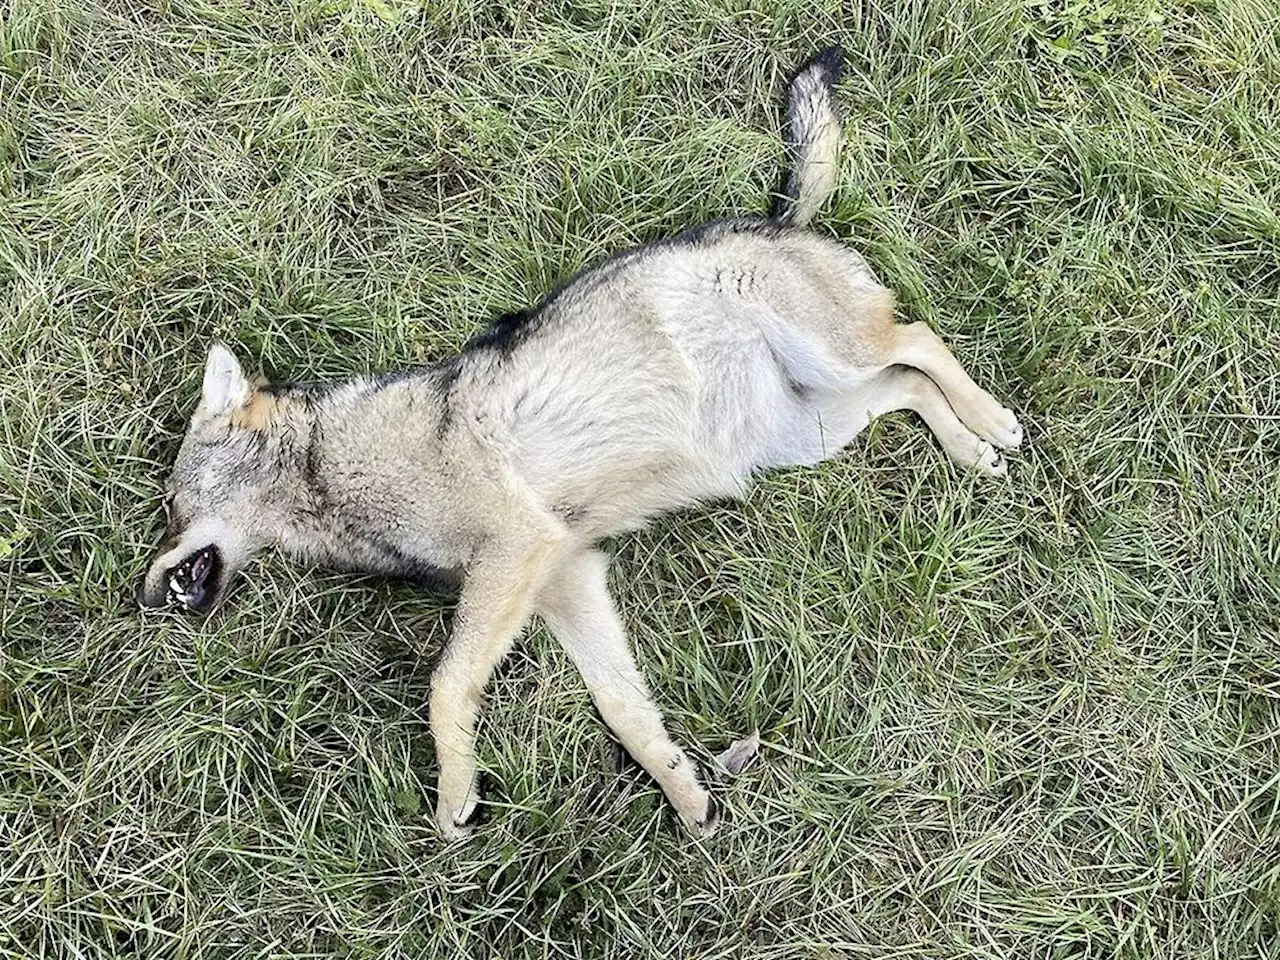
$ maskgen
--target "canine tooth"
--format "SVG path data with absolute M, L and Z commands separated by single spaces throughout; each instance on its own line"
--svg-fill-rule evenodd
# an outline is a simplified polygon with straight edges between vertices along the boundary
M 176 595 L 181 595 L 183 590 L 183 589 L 177 577 L 176 576 L 169 579 L 169 589 Z

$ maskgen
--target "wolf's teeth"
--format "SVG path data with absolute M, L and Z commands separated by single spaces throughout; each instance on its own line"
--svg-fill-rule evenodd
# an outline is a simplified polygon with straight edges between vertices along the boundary
M 172 593 L 176 595 L 181 595 L 183 592 L 183 587 L 181 586 L 177 577 L 171 577 L 169 580 L 169 587 Z

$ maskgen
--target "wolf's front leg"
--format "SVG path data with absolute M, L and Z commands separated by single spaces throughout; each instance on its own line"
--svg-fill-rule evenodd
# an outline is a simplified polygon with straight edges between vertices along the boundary
M 478 801 L 474 748 L 476 723 L 481 695 L 493 671 L 509 651 L 531 611 L 533 600 L 548 570 L 554 565 L 560 542 L 553 535 L 508 542 L 479 560 L 467 573 L 448 645 L 432 678 L 429 717 L 440 771 L 436 819 L 446 838 L 457 839 L 467 835 Z
M 696 837 L 708 837 L 718 824 L 717 804 L 699 780 L 694 762 L 669 738 L 658 709 L 628 647 L 624 629 L 609 595 L 606 580 L 607 558 L 598 551 L 585 551 L 563 561 L 550 576 L 538 599 L 537 610 L 580 671 L 604 719 L 629 752 L 661 786 L 688 831 Z

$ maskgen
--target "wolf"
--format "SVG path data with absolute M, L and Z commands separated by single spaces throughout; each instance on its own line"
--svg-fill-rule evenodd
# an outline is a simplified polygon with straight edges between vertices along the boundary
M 770 213 L 717 220 L 618 255 L 573 277 L 530 309 L 502 317 L 454 355 L 426 367 L 307 386 L 250 381 L 230 350 L 216 343 L 208 351 L 201 393 L 165 490 L 169 529 L 139 588 L 140 605 L 207 613 L 224 598 L 234 577 L 257 552 L 274 547 L 310 563 L 397 577 L 443 576 L 461 585 L 451 636 L 433 672 L 428 707 L 438 766 L 436 821 L 448 839 L 467 835 L 478 806 L 475 730 L 482 690 L 533 614 L 537 614 L 580 671 L 605 723 L 660 786 L 691 835 L 709 837 L 719 821 L 718 807 L 690 757 L 671 737 L 639 671 L 605 580 L 608 562 L 598 543 L 690 504 L 743 496 L 753 475 L 773 467 L 816 464 L 839 453 L 875 416 L 904 409 L 918 414 L 955 462 L 996 477 L 1008 470 L 1002 451 L 1018 447 L 1024 434 L 1015 414 L 974 383 L 938 336 L 923 323 L 897 323 L 893 297 L 856 252 L 805 227 L 834 190 L 842 135 L 834 97 L 844 58 L 833 47 L 803 63 L 790 81 L 785 126 L 790 168 Z

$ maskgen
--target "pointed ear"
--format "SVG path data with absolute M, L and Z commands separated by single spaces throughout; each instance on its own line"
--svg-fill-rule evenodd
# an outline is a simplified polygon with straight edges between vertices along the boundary
M 251 387 L 234 355 L 220 343 L 214 343 L 210 348 L 205 369 L 201 399 L 197 412 L 197 416 L 218 416 L 244 404 L 250 398 Z

